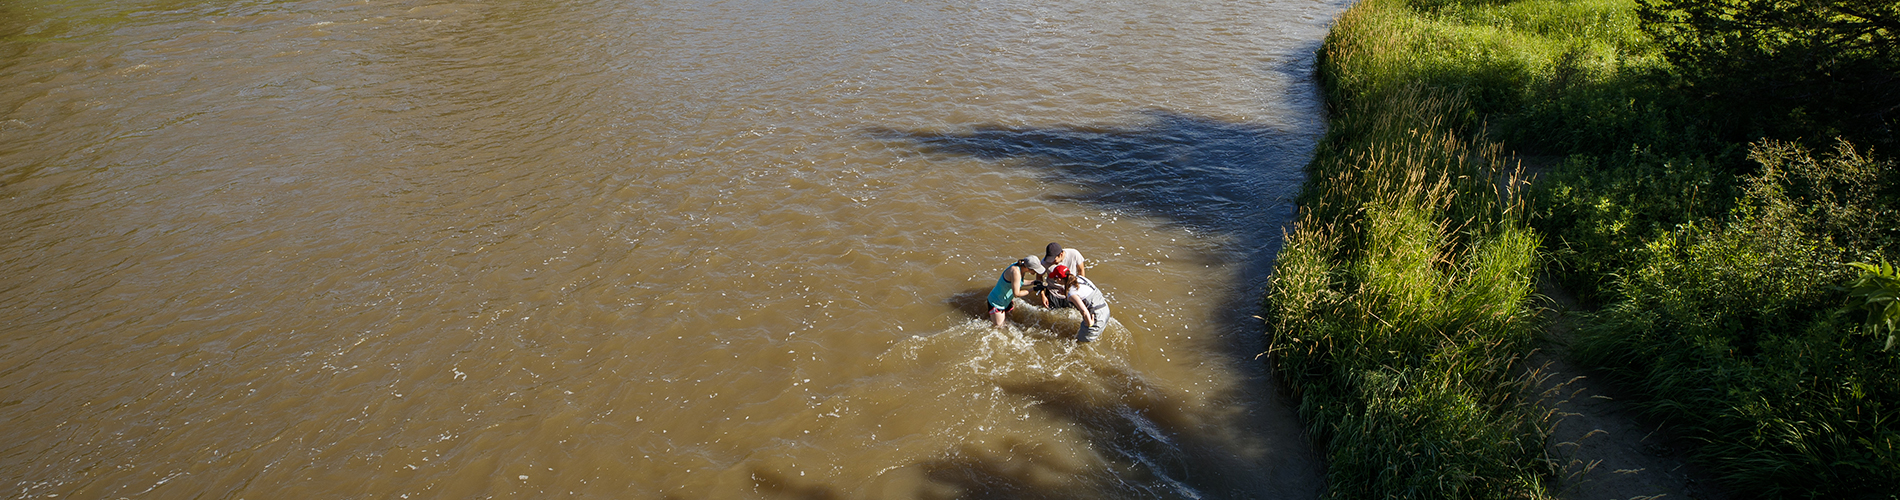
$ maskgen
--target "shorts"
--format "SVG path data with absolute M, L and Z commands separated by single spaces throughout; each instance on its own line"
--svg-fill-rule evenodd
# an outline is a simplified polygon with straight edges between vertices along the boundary
M 992 313 L 1002 312 L 1003 313 L 1007 313 L 1013 310 L 1014 305 L 1014 301 L 1011 301 L 1011 303 L 1003 307 L 999 307 L 994 304 L 989 304 L 989 312 Z

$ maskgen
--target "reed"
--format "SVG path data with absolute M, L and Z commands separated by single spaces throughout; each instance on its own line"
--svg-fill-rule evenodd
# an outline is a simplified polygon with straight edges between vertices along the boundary
M 1300 400 L 1299 410 L 1328 457 L 1328 494 L 1335 498 L 1511 498 L 1548 496 L 1546 484 L 1555 471 L 1544 451 L 1540 414 L 1524 395 L 1529 375 L 1520 366 L 1536 327 L 1530 299 L 1540 240 L 1525 224 L 1522 172 L 1495 145 L 1485 141 L 1465 92 L 1404 77 L 1414 66 L 1401 49 L 1417 45 L 1417 27 L 1399 2 L 1368 0 L 1345 12 L 1327 40 L 1321 67 L 1333 112 L 1330 133 L 1310 167 L 1297 224 L 1280 255 L 1264 305 L 1274 366 Z

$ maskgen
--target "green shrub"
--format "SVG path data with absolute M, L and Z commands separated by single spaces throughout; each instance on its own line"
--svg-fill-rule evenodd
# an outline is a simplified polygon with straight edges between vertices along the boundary
M 1900 116 L 1900 4 L 1891 0 L 1645 0 L 1640 8 L 1641 26 L 1656 39 L 1680 78 L 1681 91 L 1715 104 L 1704 111 L 1721 116 L 1736 140 L 1750 140 L 1762 136 L 1815 140 L 1841 136 L 1882 147 L 1895 145 L 1893 124 Z
M 1865 325 L 1870 332 L 1877 335 L 1884 329 L 1887 335 L 1882 350 L 1891 350 L 1900 336 L 1900 317 L 1900 269 L 1882 260 L 1879 264 L 1855 262 L 1847 264 L 1862 271 L 1859 277 L 1850 285 L 1849 296 L 1854 306 L 1867 314 Z
M 1792 143 L 1769 141 L 1754 146 L 1752 157 L 1763 163 L 1762 174 L 1746 179 L 1743 197 L 1724 223 L 1706 219 L 1683 224 L 1646 244 L 1614 284 L 1621 300 L 1602 311 L 1582 333 L 1576 350 L 1586 362 L 1605 367 L 1644 396 L 1642 406 L 1701 444 L 1694 455 L 1712 465 L 1728 487 L 1765 497 L 1840 497 L 1887 496 L 1900 491 L 1900 369 L 1900 358 L 1879 352 L 1880 345 L 1859 339 L 1865 328 L 1837 313 L 1847 305 L 1845 284 L 1854 276 L 1842 258 L 1879 250 L 1841 245 L 1846 241 L 1884 248 L 1891 244 L 1831 232 L 1855 223 L 1892 226 L 1892 221 L 1869 220 L 1870 214 L 1883 213 L 1876 198 L 1887 170 L 1843 142 L 1835 154 L 1817 160 Z
M 1565 158 L 1547 177 L 1539 180 L 1539 188 L 1534 193 L 1535 205 L 1542 208 L 1536 226 L 1547 235 L 1553 273 L 1572 293 L 1593 303 L 1615 299 L 1615 283 L 1607 279 L 1636 264 L 1646 244 L 1682 225 L 1720 214 L 1729 204 L 1737 185 L 1703 159 L 1663 156 L 1646 149 L 1636 149 L 1606 158 L 1589 155 L 1574 155 Z
M 1900 241 L 1900 172 L 1893 161 L 1883 161 L 1843 140 L 1837 140 L 1831 153 L 1817 158 L 1806 148 L 1792 142 L 1768 140 L 1754 146 L 1749 158 L 1763 166 L 1761 173 L 1751 179 L 1752 203 L 1788 204 L 1785 210 L 1797 211 L 1811 231 L 1827 238 L 1829 243 L 1844 252 L 1842 260 L 1876 260 L 1895 250 Z

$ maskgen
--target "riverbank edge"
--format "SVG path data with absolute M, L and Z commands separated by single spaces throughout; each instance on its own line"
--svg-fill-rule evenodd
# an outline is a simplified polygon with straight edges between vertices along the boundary
M 1317 69 L 1329 112 L 1327 133 L 1308 168 L 1295 228 L 1288 234 L 1262 305 L 1271 364 L 1297 402 L 1297 410 L 1327 462 L 1328 498 L 1446 497 L 1451 498 L 1547 498 L 1558 469 L 1545 449 L 1549 414 L 1535 403 L 1537 371 L 1527 366 L 1540 321 L 1534 291 L 1540 239 L 1527 225 L 1524 172 L 1485 135 L 1459 90 L 1414 82 L 1370 82 L 1376 67 L 1414 41 L 1385 26 L 1410 12 L 1396 0 L 1363 0 L 1340 15 L 1322 46 Z

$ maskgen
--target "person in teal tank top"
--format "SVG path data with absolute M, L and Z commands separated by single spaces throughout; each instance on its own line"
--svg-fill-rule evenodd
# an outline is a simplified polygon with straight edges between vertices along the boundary
M 991 291 L 987 299 L 988 313 L 996 328 L 1004 327 L 1008 313 L 1013 307 L 1014 299 L 1027 296 L 1032 292 L 1024 288 L 1025 272 L 1041 275 L 1045 272 L 1040 259 L 1030 256 L 1019 260 L 1004 269 L 999 277 L 998 281 Z

